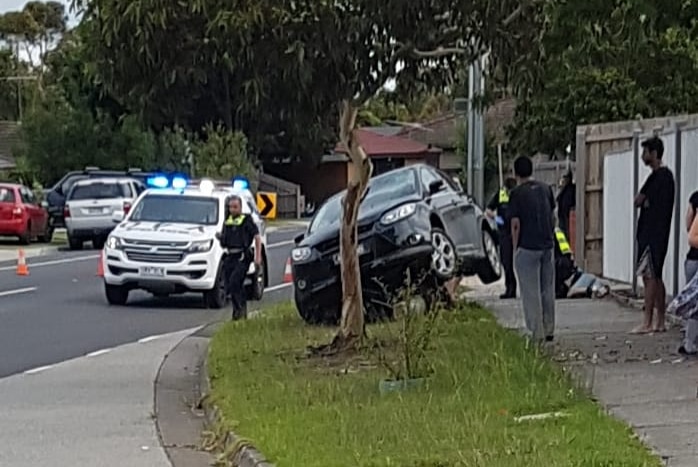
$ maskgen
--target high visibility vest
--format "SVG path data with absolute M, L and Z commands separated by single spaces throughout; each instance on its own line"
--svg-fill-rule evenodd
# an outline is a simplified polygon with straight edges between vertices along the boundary
M 234 217 L 231 215 L 229 215 L 225 222 L 225 225 L 230 226 L 238 226 L 242 224 L 245 218 L 245 214 Z
M 499 204 L 507 204 L 509 201 L 509 194 L 506 188 L 501 188 L 499 192 Z
M 572 250 L 564 233 L 560 228 L 556 228 L 555 233 L 556 239 L 561 252 L 563 255 L 567 254 L 571 254 Z

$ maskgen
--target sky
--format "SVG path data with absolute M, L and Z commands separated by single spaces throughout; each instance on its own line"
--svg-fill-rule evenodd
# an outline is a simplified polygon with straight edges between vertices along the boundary
M 21 10 L 28 1 L 29 0 L 0 0 L 0 13 L 3 13 L 7 11 L 12 11 Z M 70 6 L 70 0 L 55 0 L 60 1 L 66 5 L 66 11 L 69 12 Z M 74 15 L 70 15 L 69 21 L 72 25 L 75 21 Z

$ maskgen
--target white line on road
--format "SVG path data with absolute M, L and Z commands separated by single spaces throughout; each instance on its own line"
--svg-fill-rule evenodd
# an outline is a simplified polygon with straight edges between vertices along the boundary
M 33 375 L 52 368 L 55 366 L 53 365 L 49 365 L 45 366 L 39 367 L 25 371 L 24 374 L 29 375 Z
M 103 349 L 99 350 L 86 354 L 86 357 L 95 357 L 109 353 L 113 349 L 108 348 L 107 349 Z
M 32 268 L 37 267 L 42 267 L 56 265 L 65 264 L 75 262 L 85 261 L 92 260 L 99 258 L 99 255 L 91 255 L 87 256 L 73 257 L 64 259 L 33 263 L 29 263 L 28 266 Z M 17 266 L 9 266 L 5 267 L 0 267 L 0 271 L 6 271 L 15 270 Z
M 0 292 L 0 297 L 3 297 L 16 295 L 28 293 L 33 292 L 37 290 L 37 287 L 26 287 L 28 288 L 23 288 L 19 289 L 4 291 Z
M 284 284 L 280 284 L 273 286 L 265 288 L 265 292 L 272 292 L 283 289 L 289 287 L 293 285 L 293 283 L 282 283 Z
M 165 335 L 153 335 L 155 336 L 151 336 L 143 338 L 139 340 L 138 339 L 138 343 L 142 343 L 141 344 L 149 342 L 162 338 Z

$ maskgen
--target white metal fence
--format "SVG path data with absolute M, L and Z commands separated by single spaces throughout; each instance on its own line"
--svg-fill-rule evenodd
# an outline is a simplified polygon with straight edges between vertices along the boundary
M 607 278 L 626 283 L 636 285 L 635 268 L 635 259 L 638 253 L 635 238 L 638 212 L 633 207 L 634 197 L 650 173 L 649 169 L 642 164 L 640 142 L 654 135 L 638 133 L 634 135 L 632 149 L 610 152 L 604 157 L 603 175 L 603 275 Z M 688 207 L 690 195 L 698 189 L 698 128 L 694 127 L 682 129 L 678 127 L 658 134 L 663 140 L 665 146 L 664 163 L 673 171 L 676 183 L 676 197 L 667 257 L 665 265 L 664 278 L 668 293 L 674 295 L 685 285 L 683 270 L 683 263 L 688 250 L 687 237 L 684 215 Z

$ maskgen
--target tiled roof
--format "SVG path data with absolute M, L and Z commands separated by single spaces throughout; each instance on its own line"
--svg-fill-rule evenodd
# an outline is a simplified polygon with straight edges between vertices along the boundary
M 367 129 L 361 128 L 356 130 L 356 135 L 363 149 L 369 157 L 386 157 L 390 156 L 417 157 L 439 150 L 432 148 L 426 144 L 403 137 L 381 135 Z M 346 151 L 342 144 L 338 143 L 335 148 L 335 152 L 345 153 Z

